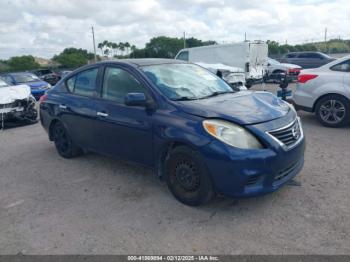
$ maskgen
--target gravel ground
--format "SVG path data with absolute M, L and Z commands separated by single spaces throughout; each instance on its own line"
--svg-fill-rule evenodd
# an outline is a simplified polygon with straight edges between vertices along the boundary
M 92 154 L 69 160 L 58 157 L 53 144 L 49 142 L 46 134 L 39 124 L 0 131 L 0 254 L 166 254 L 350 254 L 350 142 L 349 135 L 350 127 L 339 129 L 333 129 L 322 127 L 312 114 L 300 112 L 307 140 L 306 160 L 304 169 L 297 179 L 302 186 L 286 186 L 279 191 L 262 197 L 238 200 L 228 199 L 216 199 L 207 206 L 195 208 L 185 206 L 176 201 L 170 194 L 164 184 L 158 181 L 150 171 L 122 162 Z M 267 89 L 272 90 L 276 86 L 269 85 Z M 254 89 L 262 89 L 259 85 Z

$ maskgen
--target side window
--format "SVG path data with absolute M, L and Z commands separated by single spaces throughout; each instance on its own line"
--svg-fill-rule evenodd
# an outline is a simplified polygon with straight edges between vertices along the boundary
M 11 85 L 15 83 L 14 82 L 12 78 L 13 77 L 7 76 L 2 76 L 2 77 L 5 81 L 6 82 Z
M 346 60 L 348 61 L 345 61 L 341 63 L 335 65 L 331 67 L 331 70 L 335 71 L 346 72 L 350 72 L 350 60 Z
M 289 54 L 285 57 L 290 58 L 295 58 L 296 56 L 296 54 Z
M 188 61 L 189 57 L 188 51 L 183 51 L 175 58 L 178 60 Z
M 298 57 L 301 58 L 310 58 L 309 54 L 307 53 L 300 53 Z
M 107 67 L 105 71 L 103 83 L 102 98 L 120 103 L 124 103 L 125 96 L 129 93 L 145 93 L 145 89 L 138 80 L 125 70 L 118 68 L 111 67 Z
M 75 83 L 73 92 L 80 95 L 87 96 L 93 96 L 96 86 L 96 81 L 98 72 L 98 68 L 94 68 L 94 69 L 87 70 L 80 73 L 76 75 Z M 70 78 L 67 82 L 67 85 L 69 80 L 71 80 Z
M 71 77 L 71 78 L 67 80 L 66 85 L 69 91 L 72 92 L 73 92 L 76 78 L 76 76 L 75 76 Z
M 309 58 L 318 59 L 323 59 L 323 58 L 320 54 L 314 53 L 310 53 L 309 56 Z

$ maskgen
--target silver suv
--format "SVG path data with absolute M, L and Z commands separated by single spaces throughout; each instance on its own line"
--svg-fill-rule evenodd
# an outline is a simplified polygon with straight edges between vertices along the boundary
M 335 59 L 323 53 L 319 52 L 291 52 L 289 53 L 284 55 L 280 60 L 281 63 L 288 63 L 298 65 L 302 67 L 304 69 L 313 68 L 317 68 L 335 60 Z
M 297 88 L 293 98 L 296 108 L 315 113 L 321 123 L 326 126 L 333 127 L 338 127 L 346 125 L 350 122 L 350 55 L 332 62 L 319 68 L 302 70 L 298 77 Z

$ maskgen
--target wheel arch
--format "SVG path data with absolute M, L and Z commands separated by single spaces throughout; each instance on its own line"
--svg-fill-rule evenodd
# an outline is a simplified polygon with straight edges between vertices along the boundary
M 312 108 L 312 112 L 315 112 L 317 103 L 322 99 L 325 97 L 332 95 L 339 96 L 345 99 L 350 103 L 350 101 L 345 95 L 338 93 L 334 93 L 334 92 L 332 93 L 327 93 L 322 95 L 316 99 L 314 103 Z
M 160 179 L 163 179 L 165 174 L 165 164 L 170 152 L 177 147 L 181 146 L 185 146 L 197 151 L 195 145 L 187 141 L 182 140 L 178 139 L 179 140 L 175 140 L 169 141 L 162 146 L 158 152 L 156 156 L 155 170 L 157 175 Z

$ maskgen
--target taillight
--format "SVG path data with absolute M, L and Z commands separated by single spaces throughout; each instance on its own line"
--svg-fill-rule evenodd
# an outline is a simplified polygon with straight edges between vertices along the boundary
M 317 76 L 318 78 L 318 75 L 312 74 L 302 74 L 298 76 L 298 83 L 305 83 L 310 80 L 315 79 Z
M 298 68 L 292 68 L 288 69 L 288 72 L 291 73 L 296 73 L 300 72 L 300 69 Z
M 40 103 L 44 102 L 47 98 L 47 94 L 45 94 L 41 96 L 39 100 Z

